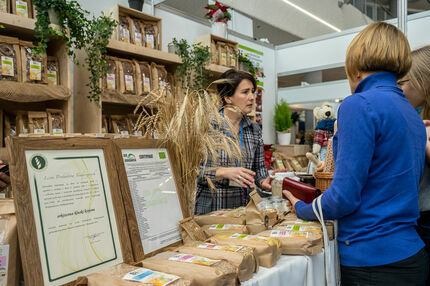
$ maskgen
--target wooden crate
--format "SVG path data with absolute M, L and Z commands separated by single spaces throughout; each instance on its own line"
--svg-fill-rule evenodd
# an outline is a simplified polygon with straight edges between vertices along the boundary
M 110 8 L 104 11 L 104 14 L 111 17 L 115 20 L 119 22 L 121 16 L 127 16 L 144 21 L 155 22 L 157 25 L 159 33 L 157 39 L 157 45 L 156 49 L 161 51 L 162 43 L 162 23 L 161 19 L 144 13 L 134 9 L 123 6 L 117 4 Z M 114 31 L 112 36 L 112 40 L 120 41 L 120 29 L 119 24 Z

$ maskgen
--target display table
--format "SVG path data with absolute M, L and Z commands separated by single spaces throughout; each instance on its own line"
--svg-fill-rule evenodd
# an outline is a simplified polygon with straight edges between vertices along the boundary
M 282 255 L 281 257 L 275 266 L 271 268 L 260 267 L 259 270 L 252 279 L 242 283 L 245 286 L 264 286 L 269 285 L 273 286 L 282 285 L 290 285 L 321 286 L 325 286 L 325 278 L 324 253 L 321 254 L 310 256 Z M 332 258 L 332 264 L 329 268 L 330 272 L 329 274 L 335 276 L 334 241 L 330 241 L 329 252 Z

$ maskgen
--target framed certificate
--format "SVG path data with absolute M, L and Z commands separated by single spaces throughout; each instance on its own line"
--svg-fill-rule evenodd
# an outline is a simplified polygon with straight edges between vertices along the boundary
M 18 232 L 25 280 L 26 285 L 62 285 L 73 281 L 79 276 L 87 275 L 120 263 L 133 261 L 133 257 L 117 173 L 114 154 L 115 148 L 111 140 L 98 138 L 23 138 L 9 137 L 8 142 L 8 149 L 10 156 L 10 168 L 12 184 L 14 190 Z
M 136 261 L 142 260 L 147 255 L 168 246 L 173 245 L 181 241 L 179 223 L 184 217 L 186 207 L 181 205 L 180 196 L 181 192 L 175 179 L 176 170 L 172 169 L 169 148 L 160 141 L 134 138 L 127 139 L 116 139 L 112 141 L 117 145 L 118 171 L 127 218 L 133 251 Z

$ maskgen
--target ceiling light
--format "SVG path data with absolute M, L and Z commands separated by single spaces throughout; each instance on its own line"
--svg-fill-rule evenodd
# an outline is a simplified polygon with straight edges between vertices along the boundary
M 282 1 L 303 13 L 316 20 L 337 32 L 341 32 L 342 31 L 338 28 L 325 21 L 317 16 L 304 9 L 293 3 L 287 0 L 284 0 Z

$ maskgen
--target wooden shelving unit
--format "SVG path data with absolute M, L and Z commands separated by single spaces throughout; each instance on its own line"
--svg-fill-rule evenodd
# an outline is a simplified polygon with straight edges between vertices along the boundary
M 124 115 L 133 113 L 137 105 L 144 97 L 137 95 L 130 95 L 122 94 L 118 91 L 104 91 L 98 104 L 89 101 L 88 97 L 89 93 L 89 89 L 86 85 L 89 77 L 89 73 L 80 67 L 75 66 L 74 71 L 74 131 L 84 133 L 101 133 L 103 115 L 107 114 Z M 107 47 L 109 55 L 119 58 L 158 63 L 165 66 L 167 71 L 171 73 L 175 72 L 177 66 L 182 63 L 179 56 L 159 50 L 120 41 L 118 35 L 119 29 L 113 35 Z M 161 19 L 146 14 L 120 5 L 116 5 L 105 11 L 105 15 L 111 15 L 114 19 L 118 20 L 120 15 L 127 15 L 133 18 L 157 22 L 160 32 L 160 40 L 161 38 Z M 78 54 L 78 59 L 83 60 L 86 55 L 82 52 Z
M 229 45 L 233 46 L 237 54 L 238 48 L 238 43 L 234 41 L 214 35 L 210 34 L 206 34 L 195 39 L 193 43 L 199 43 L 205 46 L 211 47 L 211 43 L 214 41 L 218 42 L 222 42 Z M 205 68 L 210 72 L 210 76 L 211 80 L 215 80 L 219 78 L 222 74 L 228 70 L 233 68 L 238 69 L 238 59 L 236 59 L 236 65 L 234 66 L 228 66 L 220 65 L 216 63 L 211 63 Z M 217 51 L 213 51 L 211 48 L 211 53 L 217 53 Z
M 57 86 L 49 86 L 45 84 L 37 84 L 20 82 L 0 81 L 0 105 L 2 110 L 8 112 L 12 113 L 19 110 L 26 111 L 44 111 L 48 108 L 60 109 L 64 112 L 66 130 L 63 132 L 71 133 L 71 82 L 70 69 L 71 61 L 67 53 L 66 44 L 60 39 L 53 39 L 48 43 L 47 56 L 54 56 L 58 59 L 59 71 L 58 75 L 60 84 Z M 0 12 L 0 22 L 5 28 L 0 30 L 0 35 L 14 37 L 24 41 L 34 41 L 34 31 L 36 20 L 12 14 Z M 4 146 L 0 149 L 0 160 L 7 160 L 7 152 Z

